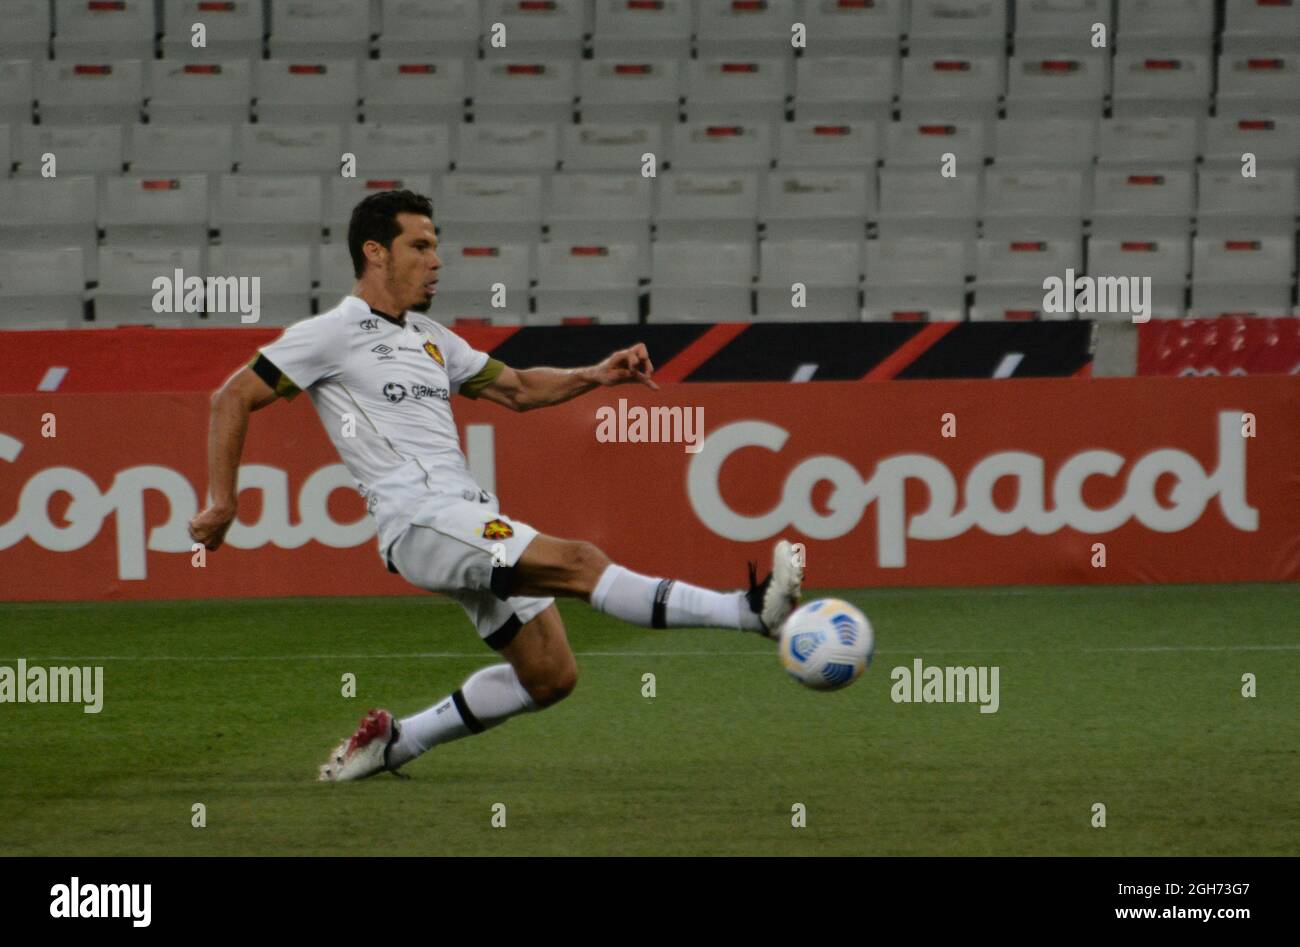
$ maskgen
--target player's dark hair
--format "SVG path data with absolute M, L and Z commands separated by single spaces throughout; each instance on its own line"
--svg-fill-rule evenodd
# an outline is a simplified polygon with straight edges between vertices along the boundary
M 374 240 L 389 250 L 395 237 L 401 233 L 401 227 L 397 220 L 398 213 L 408 213 L 432 217 L 433 213 L 432 201 L 427 197 L 408 190 L 389 190 L 369 195 L 358 203 L 352 211 L 348 231 L 347 242 L 354 269 L 354 274 L 358 279 L 364 274 L 366 263 L 363 248 L 365 241 Z

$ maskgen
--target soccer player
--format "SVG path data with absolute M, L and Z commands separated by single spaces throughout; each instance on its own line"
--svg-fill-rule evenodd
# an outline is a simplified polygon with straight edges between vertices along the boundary
M 441 270 L 430 200 L 407 190 L 371 194 L 353 209 L 347 240 L 357 283 L 336 308 L 290 327 L 213 394 L 209 435 L 210 503 L 189 525 L 192 538 L 210 550 L 218 549 L 237 512 L 237 472 L 250 413 L 306 390 L 377 525 L 380 557 L 387 566 L 417 587 L 446 594 L 463 606 L 483 640 L 506 660 L 472 673 L 454 693 L 399 722 L 387 710 L 372 710 L 319 770 L 322 781 L 354 780 L 399 767 L 441 743 L 482 732 L 515 715 L 552 705 L 573 691 L 578 671 L 553 596 L 581 597 L 606 614 L 647 627 L 709 626 L 775 634 L 799 598 L 803 569 L 784 540 L 775 544 L 771 574 L 759 583 L 751 562 L 748 591 L 719 592 L 673 580 L 642 575 L 615 563 L 591 543 L 552 537 L 500 513 L 498 499 L 474 482 L 460 449 L 450 401 L 455 393 L 523 411 L 563 402 L 598 387 L 634 383 L 657 389 L 645 344 L 615 352 L 596 365 L 578 369 L 512 368 L 473 348 L 427 315 Z M 343 436 L 345 413 L 356 419 L 354 436 Z

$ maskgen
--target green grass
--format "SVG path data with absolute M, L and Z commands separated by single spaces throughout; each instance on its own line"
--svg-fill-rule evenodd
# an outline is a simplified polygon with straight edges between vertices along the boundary
M 458 607 L 434 597 L 117 604 L 0 604 L 0 663 L 103 664 L 106 696 L 102 714 L 86 715 L 75 705 L 0 704 L 0 855 L 217 854 L 1300 854 L 1300 585 L 850 591 L 878 630 L 875 666 L 854 686 L 831 695 L 807 691 L 785 677 L 767 641 L 709 630 L 648 631 L 623 625 L 576 603 L 562 607 L 582 676 L 573 697 L 555 707 L 436 750 L 406 767 L 412 778 L 326 786 L 312 781 L 323 757 L 370 705 L 408 713 L 429 705 L 490 659 Z M 982 715 L 975 704 L 894 704 L 889 671 L 917 657 L 929 664 L 1000 666 L 1001 710 Z M 339 695 L 344 672 L 358 676 L 358 698 Z M 1242 698 L 1241 677 L 1248 671 L 1258 679 L 1258 697 Z M 491 828 L 491 806 L 506 803 L 508 827 Z M 207 828 L 191 828 L 191 805 L 207 805 Z M 1107 805 L 1107 828 L 1090 827 L 1093 803 Z M 790 827 L 794 803 L 807 806 L 807 828 Z M 643 673 L 656 674 L 657 697 L 641 697 Z

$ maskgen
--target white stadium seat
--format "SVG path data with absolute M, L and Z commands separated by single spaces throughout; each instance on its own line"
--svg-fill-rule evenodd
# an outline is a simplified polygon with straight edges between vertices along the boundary
M 1006 44 L 1008 4 L 991 2 L 987 0 L 910 0 L 911 17 L 907 32 L 912 54 L 927 54 L 938 50 L 996 54 L 1002 52 Z
M 334 242 L 317 246 L 317 261 L 318 285 L 314 292 L 318 311 L 323 312 L 335 307 L 344 296 L 351 294 L 356 282 L 349 248 L 343 240 L 336 238 Z M 439 257 L 445 259 L 441 243 L 438 249 Z M 437 291 L 441 296 L 442 284 L 441 279 Z
M 687 60 L 682 80 L 685 113 L 689 121 L 727 121 L 731 120 L 780 122 L 784 120 L 789 78 L 787 60 L 779 57 L 747 57 L 732 55 Z
M 323 218 L 322 180 L 318 175 L 276 175 L 232 174 L 219 176 L 215 190 L 213 208 L 213 222 L 220 231 L 222 243 L 237 245 L 313 244 L 320 241 Z
M 42 123 L 65 124 L 82 123 L 131 123 L 139 119 L 143 97 L 143 71 L 141 60 L 120 60 L 112 62 L 82 62 L 61 60 L 40 63 L 37 93 L 38 107 Z
M 1216 111 L 1232 113 L 1247 110 L 1262 113 L 1300 115 L 1300 49 L 1288 52 L 1223 54 L 1218 61 L 1218 79 L 1216 97 Z
M 153 59 L 156 27 L 154 0 L 114 0 L 110 2 L 96 2 L 92 0 L 54 0 L 55 35 L 53 41 L 54 58 L 82 61 L 124 59 Z
M 86 282 L 84 252 L 79 246 L 59 249 L 0 249 L 0 310 L 4 313 L 1 327 L 6 330 L 25 329 L 65 329 L 81 326 L 83 318 L 85 287 Z
M 487 172 L 516 172 L 549 173 L 554 171 L 559 160 L 558 130 L 556 124 L 548 121 L 530 122 L 480 121 L 462 124 L 457 130 L 454 157 L 456 168 Z
M 896 53 L 872 57 L 856 56 L 802 56 L 796 61 L 793 111 L 797 120 L 831 119 L 846 120 L 870 119 L 879 123 L 889 121 L 899 83 L 900 66 L 898 57 Z
M 0 249 L 45 249 L 75 247 L 82 249 L 88 278 L 93 281 L 96 275 L 98 234 L 97 227 L 98 194 L 94 175 L 67 175 L 54 178 L 20 177 L 0 181 Z
M 1181 234 L 1188 231 L 1194 208 L 1194 177 L 1190 171 L 1169 169 L 1119 170 L 1101 168 L 1096 172 L 1092 216 L 1092 233 L 1101 236 L 1118 236 L 1126 233 L 1141 232 L 1153 235 Z
M 583 35 L 587 28 L 585 0 L 547 0 L 543 4 L 521 0 L 486 0 L 482 3 L 483 17 L 483 54 L 488 60 L 500 56 L 513 59 L 518 54 L 575 60 L 581 56 Z M 501 23 L 505 30 L 505 47 L 492 46 L 490 25 Z
M 1110 48 L 1113 27 L 1110 0 L 1030 0 L 1018 0 L 1015 9 L 1015 48 L 1018 56 L 1050 56 L 1069 51 L 1079 54 L 1094 54 L 1105 51 L 1092 46 L 1094 24 L 1103 24 L 1105 31 L 1106 49 Z
M 29 60 L 44 60 L 48 56 L 52 29 L 50 0 L 12 0 L 4 6 L 4 30 L 0 37 L 0 61 Z
M 560 126 L 561 138 L 560 147 L 562 167 L 566 170 L 589 171 L 640 171 L 646 154 L 655 156 L 656 162 L 665 155 L 662 125 L 656 124 L 583 123 L 579 124 L 569 123 Z
M 785 240 L 765 239 L 759 246 L 760 263 L 756 302 L 756 319 L 760 321 L 860 321 L 859 283 L 863 266 L 863 240 L 842 241 L 811 239 Z M 802 284 L 801 306 L 794 306 L 796 283 Z
M 780 123 L 777 147 L 777 165 L 782 168 L 813 167 L 861 168 L 876 166 L 879 156 L 876 123 L 863 121 L 818 121 L 798 120 Z
M 1258 167 L 1293 168 L 1300 164 L 1300 116 L 1264 116 L 1238 113 L 1212 117 L 1207 121 L 1204 160 L 1208 166 L 1241 168 L 1243 155 L 1254 154 Z
M 698 240 L 714 240 L 736 242 L 752 242 L 756 235 L 761 177 L 757 172 L 731 171 L 670 171 L 659 176 L 654 217 L 657 239 Z
M 1210 53 L 1213 42 L 1215 11 L 1215 0 L 1126 0 L 1117 5 L 1118 42 L 1126 48 L 1154 53 L 1183 52 Z
M 945 154 L 952 154 L 956 161 L 956 171 L 979 170 L 990 150 L 986 122 L 976 119 L 930 118 L 922 116 L 890 123 L 886 129 L 884 155 L 885 166 L 897 168 L 926 168 L 938 173 Z
M 1009 118 L 998 121 L 994 127 L 993 161 L 997 169 L 1020 168 L 1032 169 L 1069 168 L 1082 169 L 1091 165 L 1098 152 L 1098 121 L 1090 118 Z
M 693 26 L 692 17 L 694 5 L 692 0 L 664 0 L 648 4 L 640 0 L 596 0 L 594 21 L 593 50 L 596 58 L 615 57 L 669 57 L 679 60 L 689 58 Z
M 73 125 L 23 125 L 14 126 L 13 156 L 19 163 L 18 174 L 42 174 L 46 166 L 44 155 L 51 155 L 55 161 L 51 166 L 57 174 L 72 172 L 81 173 L 118 174 L 122 173 L 125 154 L 122 125 L 77 124 Z
M 28 60 L 0 60 L 0 123 L 19 124 L 32 121 L 35 96 L 32 67 L 32 62 Z
M 1191 259 L 1189 238 L 1185 235 L 1158 237 L 1130 235 L 1122 237 L 1092 237 L 1088 244 L 1088 275 L 1095 277 L 1149 277 L 1151 281 L 1151 305 L 1153 318 L 1180 318 L 1186 313 L 1186 288 Z
M 1083 258 L 1078 238 L 1041 237 L 1030 234 L 1022 239 L 980 239 L 976 249 L 976 277 L 971 315 L 972 320 L 1025 318 L 1031 312 L 1040 318 L 1070 319 L 1071 313 L 1050 313 L 1045 311 L 1043 282 L 1049 277 L 1065 278 L 1067 268 L 1082 271 Z
M 381 59 L 398 59 L 417 60 L 430 56 L 463 60 L 478 55 L 481 4 L 469 0 L 386 0 L 382 7 L 378 46 Z
M 269 51 L 272 58 L 297 58 L 305 56 L 315 60 L 321 57 L 362 59 L 368 55 L 372 28 L 370 0 L 313 0 L 309 4 L 297 0 L 269 0 L 270 30 Z
M 471 92 L 475 121 L 507 123 L 512 122 L 572 122 L 577 84 L 573 60 L 526 60 L 513 57 L 497 57 L 473 62 L 471 73 Z
M 774 153 L 771 124 L 764 122 L 751 122 L 730 121 L 722 123 L 696 122 L 679 123 L 673 126 L 670 159 L 675 170 L 731 169 L 760 170 L 770 167 Z
M 395 171 L 389 174 L 379 173 L 370 173 L 354 178 L 331 177 L 329 181 L 325 222 L 333 242 L 340 243 L 346 242 L 348 227 L 354 207 L 362 200 L 371 194 L 394 190 L 408 190 L 432 198 L 435 186 L 433 177 L 426 173 L 406 173 Z
M 529 321 L 540 323 L 560 323 L 568 321 L 588 320 L 597 322 L 634 323 L 638 321 L 640 308 L 639 300 L 636 247 L 630 244 L 576 245 L 566 242 L 541 243 L 537 248 L 537 283 L 533 293 L 536 309 Z
M 966 273 L 972 253 L 970 245 L 960 240 L 912 238 L 897 239 L 879 238 L 865 243 L 864 318 L 869 321 L 955 321 L 963 319 L 965 314 Z
M 769 239 L 817 238 L 858 242 L 865 238 L 867 219 L 875 214 L 875 184 L 873 170 L 827 169 L 780 169 L 768 173 L 759 212 Z
M 224 245 L 210 248 L 206 275 L 215 278 L 258 278 L 258 326 L 279 326 L 291 324 L 311 316 L 314 248 L 306 246 L 244 247 Z M 207 312 L 207 326 L 236 328 L 246 324 L 236 306 L 228 306 L 232 311 L 219 313 Z
M 235 158 L 233 126 L 225 124 L 202 124 L 198 123 L 170 124 L 150 123 L 131 126 L 129 158 L 131 172 L 138 174 L 228 173 L 233 170 Z
M 1296 232 L 1297 198 L 1297 182 L 1295 169 L 1279 170 L 1257 170 L 1255 177 L 1244 177 L 1238 169 L 1221 169 L 1203 168 L 1198 173 L 1197 233 L 1202 236 L 1231 235 L 1240 233 L 1275 234 L 1285 235 Z
M 1200 151 L 1201 121 L 1195 118 L 1183 116 L 1164 117 L 1148 116 L 1130 116 L 1103 120 L 1099 127 L 1098 163 L 1109 168 L 1146 168 L 1154 166 L 1191 170 Z
M 303 173 L 336 174 L 340 171 L 340 161 L 343 151 L 341 126 L 334 124 L 295 124 L 262 122 L 254 124 L 244 124 L 236 127 L 236 160 L 242 173 Z
M 149 325 L 161 327 L 196 327 L 199 323 L 197 312 L 155 312 L 154 301 L 159 291 L 153 287 L 154 280 L 162 277 L 174 282 L 177 269 L 184 278 L 204 276 L 203 251 L 199 246 L 105 247 L 99 249 L 99 285 L 92 291 L 95 327 L 110 327 L 124 325 Z
M 1215 315 L 1231 313 L 1251 313 L 1261 315 L 1287 315 L 1292 304 L 1291 293 L 1296 259 L 1294 235 L 1278 236 L 1260 236 L 1241 234 L 1233 237 L 1196 237 L 1193 242 L 1192 310 L 1195 315 Z
M 464 118 L 467 87 L 464 61 L 452 58 L 412 59 L 402 60 L 368 60 L 363 64 L 361 76 L 362 109 L 366 122 L 413 123 L 458 123 Z
M 1115 116 L 1148 115 L 1170 115 L 1203 116 L 1208 114 L 1210 90 L 1213 79 L 1211 57 L 1204 53 L 1173 54 L 1117 51 L 1113 65 L 1113 112 Z
M 1045 291 L 1040 286 L 1020 285 L 976 287 L 969 312 L 971 321 L 1005 321 L 1070 320 L 1075 318 L 1075 313 L 1050 313 L 1044 310 Z
M 887 54 L 896 55 L 901 34 L 905 32 L 907 7 L 905 0 L 873 0 L 865 2 L 805 3 L 803 20 L 808 30 L 808 49 L 806 55 L 814 57 L 865 53 L 873 55 Z
M 960 170 L 954 178 L 944 178 L 934 170 L 899 170 L 886 167 L 879 172 L 880 207 L 878 217 L 878 232 L 883 238 L 916 237 L 955 239 L 963 241 L 973 240 L 976 235 L 981 180 L 978 172 Z
M 1110 58 L 1090 55 L 1061 55 L 1035 56 L 1018 53 L 1008 63 L 1006 111 L 1009 118 L 1049 117 L 1064 118 L 1095 118 L 1101 115 L 1106 94 L 1110 91 Z
M 1223 42 L 1224 53 L 1244 51 L 1300 51 L 1300 7 L 1291 0 L 1226 0 Z
M 100 182 L 100 225 L 104 231 L 106 244 L 124 246 L 169 246 L 179 244 L 202 245 L 207 244 L 209 225 L 209 183 L 206 174 L 193 174 L 165 177 L 132 174 L 103 178 Z
M 265 26 L 263 4 L 258 0 L 224 0 L 214 3 L 209 0 L 164 0 L 161 49 L 164 58 L 186 61 L 205 61 L 252 60 L 261 58 Z M 202 24 L 204 45 L 198 48 L 194 45 L 196 24 Z
M 698 24 L 696 34 L 697 51 L 701 57 L 724 55 L 739 48 L 752 55 L 777 55 L 791 57 L 793 50 L 791 43 L 791 24 L 799 20 L 794 0 L 765 0 L 761 3 L 739 2 L 732 0 L 699 0 L 697 6 Z
M 538 175 L 518 174 L 514 175 L 484 174 L 457 171 L 441 176 L 438 182 L 438 193 L 434 198 L 435 220 L 440 236 L 462 242 L 510 242 L 522 240 L 535 241 L 540 233 L 542 214 L 542 178 Z
M 997 116 L 999 101 L 1004 91 L 1004 60 L 1001 54 L 976 56 L 958 54 L 935 53 L 930 55 L 912 55 L 902 61 L 901 86 L 899 105 L 904 119 L 912 117 L 994 120 Z
M 755 259 L 754 241 L 659 240 L 653 246 L 653 267 L 651 279 L 649 322 L 745 322 L 751 318 L 751 298 Z
M 318 60 L 271 59 L 256 62 L 254 91 L 258 120 L 264 122 L 289 122 L 300 123 L 329 122 L 342 123 L 356 121 L 359 111 L 359 88 L 356 62 L 350 59 Z
M 581 244 L 630 243 L 637 247 L 638 273 L 642 278 L 650 276 L 650 223 L 653 206 L 653 184 L 651 179 L 631 174 L 569 172 L 550 176 L 545 198 L 544 220 L 549 240 Z
M 151 122 L 180 124 L 192 122 L 223 123 L 233 124 L 249 121 L 253 92 L 251 63 L 246 60 L 196 63 L 177 60 L 162 60 L 149 63 L 149 75 L 147 109 Z
M 627 61 L 616 59 L 580 60 L 578 76 L 578 107 L 583 123 L 657 123 L 666 128 L 678 121 L 680 95 L 680 68 L 676 60 L 653 60 Z
M 345 126 L 344 150 L 355 157 L 358 177 L 370 177 L 395 171 L 436 173 L 441 174 L 449 170 L 452 152 L 452 132 L 448 124 L 420 124 L 355 123 Z
M 477 244 L 449 241 L 440 243 L 437 253 L 442 262 L 434 309 L 439 319 L 488 321 L 493 324 L 520 324 L 527 316 L 532 269 L 533 245 L 524 243 Z M 496 293 L 497 286 L 504 290 L 504 298 Z M 493 306 L 493 300 L 503 302 L 502 306 Z

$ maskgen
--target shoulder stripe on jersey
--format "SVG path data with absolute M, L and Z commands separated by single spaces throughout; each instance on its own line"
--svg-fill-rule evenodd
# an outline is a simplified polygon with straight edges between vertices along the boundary
M 259 352 L 250 363 L 252 370 L 279 396 L 291 401 L 301 390 L 272 362 L 263 354 Z
M 493 383 L 500 375 L 505 367 L 504 363 L 489 356 L 483 368 L 469 379 L 462 383 L 459 389 L 459 393 L 472 399 L 477 397 L 483 389 Z

